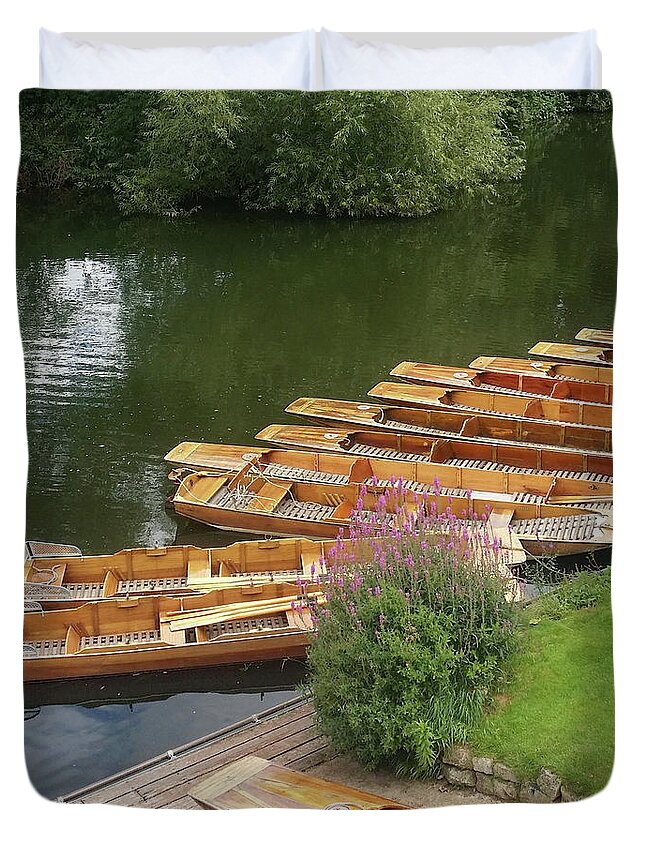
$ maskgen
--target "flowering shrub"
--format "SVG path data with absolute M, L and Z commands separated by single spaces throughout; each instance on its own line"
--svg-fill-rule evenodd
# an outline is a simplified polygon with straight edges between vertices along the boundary
M 314 617 L 316 629 L 309 655 L 310 685 L 321 728 L 339 749 L 352 753 L 369 767 L 393 763 L 400 771 L 419 776 L 432 774 L 441 748 L 463 738 L 490 698 L 503 661 L 515 644 L 512 606 L 505 595 L 508 576 L 499 541 L 491 536 L 485 517 L 456 516 L 449 506 L 440 513 L 430 495 L 409 495 L 399 481 L 372 502 L 372 510 L 364 510 L 367 489 L 362 487 L 347 539 L 341 531 L 327 563 L 324 603 L 317 608 Z

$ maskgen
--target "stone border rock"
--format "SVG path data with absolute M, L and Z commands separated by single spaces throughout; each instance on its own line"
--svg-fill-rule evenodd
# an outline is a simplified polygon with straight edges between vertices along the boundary
M 442 775 L 447 782 L 454 785 L 473 788 L 482 794 L 494 797 L 503 801 L 533 803 L 569 802 L 578 798 L 564 786 L 561 779 L 554 773 L 546 768 L 542 768 L 535 781 L 522 779 L 508 766 L 491 758 L 474 755 L 470 746 L 466 744 L 456 744 L 442 752 Z

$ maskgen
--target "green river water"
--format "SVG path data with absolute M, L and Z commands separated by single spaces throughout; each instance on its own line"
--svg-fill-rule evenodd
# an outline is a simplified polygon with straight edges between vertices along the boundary
M 218 545 L 236 537 L 180 523 L 163 508 L 170 486 L 162 456 L 183 439 L 252 444 L 257 431 L 269 423 L 294 422 L 283 409 L 299 395 L 365 400 L 366 392 L 402 359 L 464 366 L 478 355 L 523 356 L 536 340 L 570 341 L 581 327 L 612 327 L 616 292 L 616 191 L 610 121 L 605 117 L 573 117 L 555 133 L 539 130 L 527 142 L 528 164 L 524 177 L 493 204 L 474 204 L 425 219 L 348 221 L 254 214 L 220 206 L 180 220 L 125 219 L 111 209 L 69 199 L 20 201 L 17 224 L 18 300 L 25 357 L 30 462 L 27 495 L 27 538 L 76 544 L 86 553 L 106 553 L 125 547 L 189 542 Z M 27 695 L 26 758 L 32 783 L 45 796 L 54 797 L 289 697 L 300 675 L 255 668 L 232 679 L 210 672 L 191 682 L 132 689 L 131 680 L 88 686 L 83 695 Z M 106 690 L 114 701 L 101 702 Z

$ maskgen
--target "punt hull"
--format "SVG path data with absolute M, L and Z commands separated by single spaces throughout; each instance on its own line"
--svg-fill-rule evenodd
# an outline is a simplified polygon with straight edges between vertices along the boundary
M 561 380 L 572 379 L 576 381 L 613 385 L 613 368 L 573 362 L 544 361 L 535 359 L 525 359 L 504 357 L 480 356 L 470 362 L 469 367 L 476 370 L 497 371 L 516 373 L 523 376 L 544 377 Z
M 613 386 L 608 384 L 557 378 L 510 371 L 463 368 L 413 362 L 402 362 L 391 370 L 390 374 L 400 380 L 414 384 L 427 385 L 443 385 L 454 388 L 476 389 L 512 394 L 528 399 L 533 396 L 556 399 L 573 403 L 583 403 L 611 405 L 613 396 Z
M 167 670 L 187 669 L 292 658 L 301 659 L 306 656 L 309 643 L 309 633 L 294 627 L 283 633 L 272 634 L 268 632 L 260 637 L 221 639 L 209 643 L 154 649 L 133 649 L 116 652 L 99 652 L 91 654 L 57 656 L 25 659 L 23 663 L 23 677 L 25 682 L 30 682 L 98 676 L 119 675 Z
M 332 425 L 342 424 L 391 432 L 430 436 L 434 438 L 451 438 L 481 441 L 488 443 L 541 446 L 545 445 L 551 448 L 580 450 L 588 453 L 595 452 L 611 457 L 611 431 L 595 427 L 488 415 L 463 414 L 456 410 L 434 411 L 425 407 L 405 407 L 311 398 L 300 398 L 287 406 L 285 411 L 321 423 Z
M 612 407 L 602 404 L 562 400 L 549 397 L 540 397 L 474 389 L 445 388 L 430 384 L 422 385 L 382 382 L 371 389 L 367 395 L 388 403 L 436 410 L 449 409 L 506 418 L 555 423 L 565 423 L 601 429 L 611 429 Z
M 272 424 L 261 430 L 255 437 L 276 446 L 353 455 L 383 456 L 394 459 L 435 462 L 448 465 L 457 464 L 508 467 L 521 470 L 526 473 L 537 472 L 567 477 L 591 475 L 611 484 L 613 467 L 611 456 L 562 448 L 553 448 L 517 443 L 497 443 L 466 439 L 425 438 L 409 434 L 370 430 L 341 430 L 329 432 L 322 426 Z
M 304 450 L 269 450 L 259 447 L 252 454 L 243 446 L 211 444 L 197 445 L 197 455 L 201 464 L 193 467 L 190 455 L 170 452 L 165 458 L 183 457 L 188 470 L 205 470 L 226 474 L 237 473 L 247 464 L 268 477 L 274 476 L 326 483 L 363 483 L 396 481 L 400 477 L 404 481 L 421 487 L 480 492 L 488 492 L 520 496 L 525 495 L 541 496 L 545 501 L 570 499 L 578 501 L 611 500 L 613 491 L 609 483 L 528 471 L 497 470 L 424 461 L 392 460 L 371 456 L 358 463 L 357 457 L 349 453 L 311 452 Z
M 596 365 L 613 366 L 613 350 L 610 346 L 605 348 L 583 344 L 579 345 L 573 344 L 565 344 L 554 342 L 538 342 L 528 351 L 530 355 L 534 355 L 554 360 L 570 361 Z
M 278 536 L 294 535 L 295 530 L 309 538 L 331 538 L 350 535 L 351 516 L 359 494 L 357 485 L 325 487 L 319 484 L 291 483 L 273 479 L 265 488 L 263 479 L 246 472 L 242 475 L 217 477 L 201 474 L 188 475 L 179 485 L 172 502 L 178 514 L 212 527 L 249 533 L 262 533 Z M 611 545 L 611 523 L 608 511 L 602 513 L 583 508 L 505 501 L 500 496 L 457 498 L 429 495 L 426 501 L 436 504 L 438 513 L 450 506 L 456 515 L 472 518 L 474 514 L 491 513 L 490 524 L 510 537 L 510 553 L 515 540 L 526 551 L 552 556 L 574 553 L 584 553 Z M 366 511 L 384 490 L 371 486 L 363 498 Z M 244 493 L 238 490 L 244 481 L 254 488 Z M 293 512 L 295 506 L 298 515 L 285 516 L 284 512 Z M 248 509 L 241 505 L 243 501 L 256 508 Z M 193 495 L 196 488 L 202 494 L 197 498 Z M 270 496 L 275 498 L 269 506 Z
M 110 555 L 88 555 L 49 557 L 34 557 L 26 560 L 24 569 L 26 609 L 32 601 L 45 610 L 62 610 L 92 602 L 128 597 L 197 596 L 217 589 L 222 599 L 239 594 L 239 589 L 249 584 L 291 582 L 308 571 L 313 563 L 325 558 L 328 546 L 299 537 L 279 542 L 239 542 L 225 547 L 204 549 L 192 545 L 126 549 Z
M 582 328 L 576 335 L 574 339 L 606 347 L 613 347 L 613 330 L 607 329 Z

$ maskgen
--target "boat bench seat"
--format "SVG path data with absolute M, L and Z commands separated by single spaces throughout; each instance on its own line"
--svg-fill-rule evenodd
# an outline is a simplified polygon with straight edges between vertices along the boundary
M 96 583 L 73 583 L 65 584 L 64 588 L 70 592 L 70 597 L 78 599 L 94 599 L 102 597 L 103 589 L 103 582 L 98 582 Z
M 117 647 L 139 645 L 159 644 L 161 640 L 160 630 L 150 630 L 148 631 L 138 631 L 107 635 L 85 636 L 80 636 L 80 652 L 99 651 L 106 649 L 112 650 Z
M 61 655 L 65 654 L 66 644 L 65 638 L 59 639 L 31 640 L 23 645 L 23 658 L 46 657 Z
M 286 614 L 280 613 L 275 615 L 233 620 L 227 622 L 201 626 L 197 629 L 199 641 L 212 641 L 221 637 L 253 633 L 287 628 L 289 624 Z
M 143 593 L 161 591 L 173 591 L 177 589 L 182 589 L 187 587 L 187 577 L 154 578 L 119 581 L 117 589 L 117 594 Z

